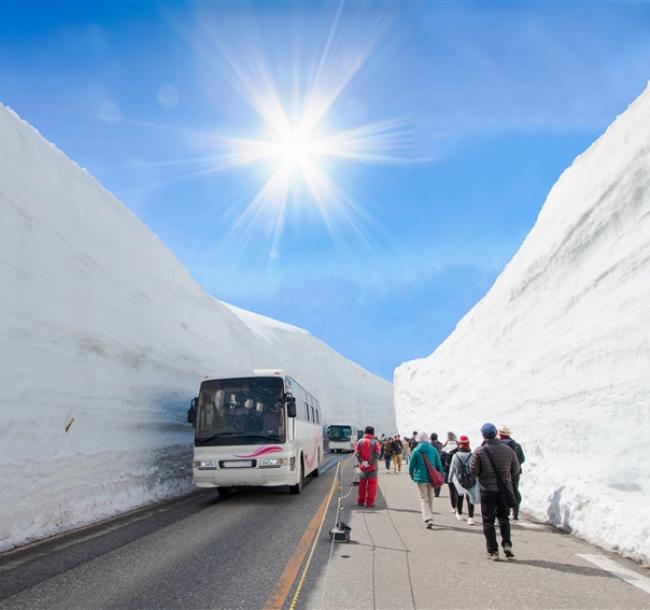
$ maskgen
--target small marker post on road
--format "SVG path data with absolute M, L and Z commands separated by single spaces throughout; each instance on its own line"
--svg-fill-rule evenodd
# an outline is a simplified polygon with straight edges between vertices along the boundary
M 350 533 L 352 528 L 347 524 L 342 521 L 341 517 L 342 501 L 346 498 L 350 496 L 351 491 L 345 496 L 342 495 L 342 470 L 340 467 L 337 472 L 338 484 L 338 491 L 337 506 L 335 522 L 335 526 L 330 530 L 329 535 L 332 542 L 350 542 Z

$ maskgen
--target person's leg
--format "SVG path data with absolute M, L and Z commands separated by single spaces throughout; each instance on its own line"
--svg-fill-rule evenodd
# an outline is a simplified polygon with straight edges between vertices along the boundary
M 458 495 L 455 486 L 451 483 L 449 484 L 448 484 L 450 495 L 450 499 L 452 507 L 455 512 L 457 503 L 458 497 Z
M 474 504 L 471 503 L 470 498 L 471 497 L 467 496 L 467 503 L 468 517 L 473 520 L 474 514 Z
M 365 473 L 361 473 L 359 482 L 358 491 L 357 503 L 362 506 L 365 505 L 367 496 L 367 490 L 368 480 Z
M 460 494 L 457 495 L 456 506 L 456 511 L 458 515 L 462 515 L 463 511 L 464 497 L 464 495 Z
M 367 485 L 366 506 L 370 508 L 374 507 L 376 498 L 378 483 L 378 479 L 376 471 L 368 479 Z
M 504 496 L 499 493 L 496 498 L 496 517 L 498 519 L 502 545 L 504 548 L 512 546 L 509 518 L 509 507 Z
M 433 519 L 433 506 L 434 490 L 432 486 L 431 485 L 427 485 L 427 495 L 428 505 L 429 511 L 431 515 L 431 519 Z
M 403 455 L 399 454 L 397 456 L 397 463 L 398 471 L 401 472 L 402 466 L 402 456 Z
M 517 507 L 512 509 L 513 511 L 513 519 L 518 520 L 519 516 L 519 508 L 521 503 L 522 497 L 519 490 L 519 486 L 520 480 L 519 475 L 512 480 L 515 497 L 517 501 Z
M 496 504 L 496 498 L 499 492 L 481 491 L 481 508 L 483 527 L 483 531 L 486 542 L 486 546 L 488 553 L 493 553 L 498 552 L 498 547 L 495 528 Z
M 435 497 L 440 497 L 441 487 L 435 487 L 434 489 L 434 493 Z
M 418 488 L 420 503 L 422 517 L 424 522 L 426 523 L 432 519 L 432 515 L 431 511 L 429 507 L 427 487 L 431 487 L 425 483 L 417 483 Z

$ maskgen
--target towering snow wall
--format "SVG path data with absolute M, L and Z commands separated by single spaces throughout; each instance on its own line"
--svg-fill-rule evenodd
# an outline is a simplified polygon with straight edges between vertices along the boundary
M 262 368 L 286 368 L 319 398 L 326 417 L 361 424 L 372 422 L 387 431 L 395 429 L 392 386 L 339 355 L 303 330 L 227 306 L 206 294 L 152 232 L 93 179 L 12 112 L 0 105 L 0 538 L 0 550 L 129 509 L 189 489 L 192 429 L 185 421 L 186 410 L 203 377 Z
M 398 429 L 423 429 L 466 433 L 478 442 L 481 423 L 508 424 L 527 454 L 522 483 L 525 509 L 596 543 L 646 561 L 650 559 L 650 307 L 650 89 L 646 90 L 560 178 L 551 190 L 533 229 L 486 296 L 461 320 L 452 334 L 430 357 L 403 364 L 394 372 Z

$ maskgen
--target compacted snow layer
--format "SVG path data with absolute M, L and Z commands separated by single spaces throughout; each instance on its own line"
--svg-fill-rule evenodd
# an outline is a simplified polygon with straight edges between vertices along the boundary
M 553 187 L 535 225 L 521 247 L 484 298 L 460 322 L 447 340 L 430 357 L 405 363 L 394 373 L 398 429 L 422 429 L 465 433 L 480 442 L 479 427 L 486 421 L 509 425 L 527 453 L 522 482 L 525 510 L 601 545 L 646 561 L 650 560 L 650 196 L 650 88 L 583 154 L 579 156 Z
M 204 376 L 217 376 L 261 368 L 285 368 L 320 399 L 326 418 L 360 425 L 370 421 L 385 431 L 395 430 L 392 386 L 345 359 L 303 330 L 228 306 L 205 293 L 155 235 L 91 177 L 8 109 L 0 105 L 0 478 L 0 550 L 99 519 L 190 489 L 192 429 L 185 421 L 187 408 Z

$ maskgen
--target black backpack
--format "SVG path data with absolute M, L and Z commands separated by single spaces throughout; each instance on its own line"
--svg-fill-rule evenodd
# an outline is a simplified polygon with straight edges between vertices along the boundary
M 469 459 L 467 461 L 463 461 L 459 456 L 458 462 L 457 475 L 458 482 L 463 488 L 467 490 L 471 489 L 475 485 L 477 480 L 475 475 L 470 472 L 468 467 Z
M 525 456 L 522 448 L 520 444 L 515 441 L 511 438 L 507 438 L 509 439 L 502 441 L 507 445 L 514 451 L 517 456 L 520 466 L 525 462 Z

